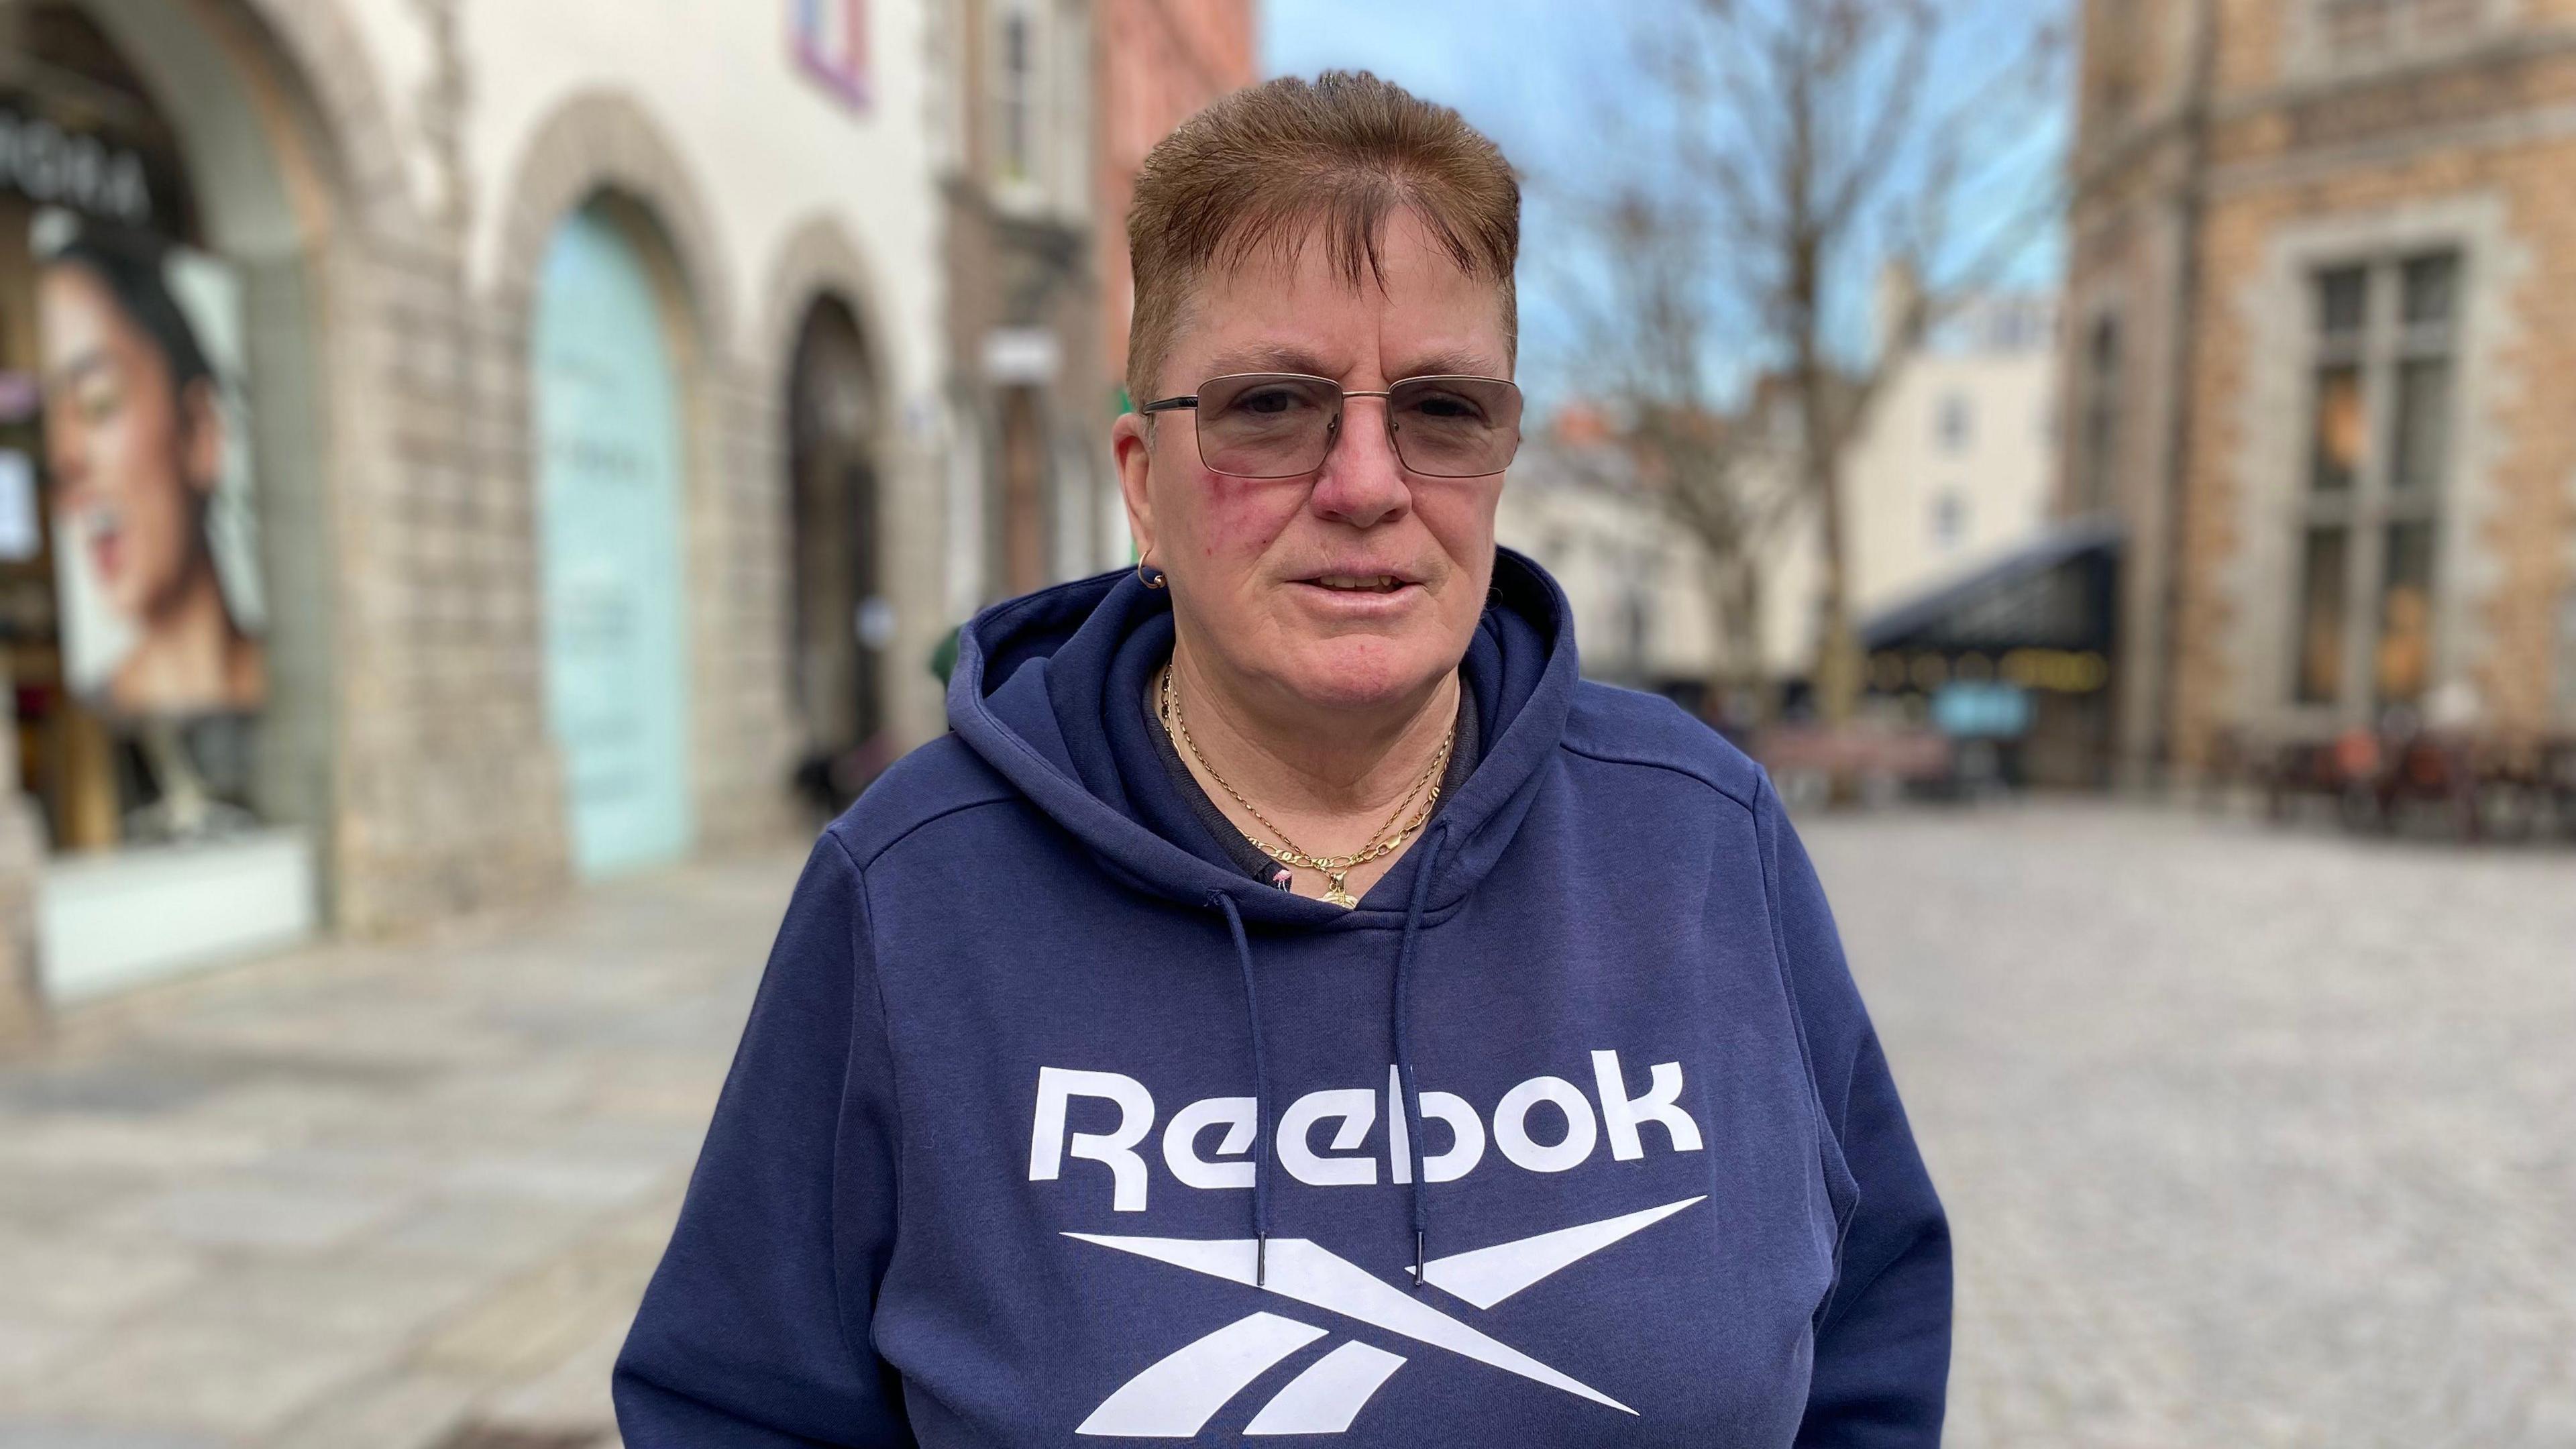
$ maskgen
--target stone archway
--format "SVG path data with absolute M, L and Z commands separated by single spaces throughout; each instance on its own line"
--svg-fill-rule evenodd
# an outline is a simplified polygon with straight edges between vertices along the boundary
M 878 587 L 892 609 L 889 636 L 881 647 L 886 723 L 897 742 L 912 743 L 938 732 L 944 691 L 925 665 L 951 621 L 947 613 L 948 506 L 930 419 L 912 395 L 920 359 L 906 354 L 879 271 L 836 216 L 815 214 L 791 230 L 768 270 L 759 317 L 754 366 L 763 372 L 751 395 L 757 415 L 749 427 L 745 477 L 772 486 L 771 501 L 743 516 L 772 535 L 744 541 L 758 556 L 789 560 L 793 510 L 790 401 L 800 333 L 820 302 L 845 307 L 864 342 L 874 396 L 873 463 L 880 528 Z M 792 596 L 781 591 L 780 637 L 789 637 Z
M 700 187 L 661 127 L 637 99 L 619 92 L 590 90 L 565 101 L 537 127 L 520 157 L 501 206 L 489 270 L 493 403 L 511 438 L 532 439 L 530 332 L 540 267 L 562 221 L 595 200 L 610 197 L 651 236 L 664 279 L 684 415 L 683 569 L 676 586 L 686 594 L 691 792 L 699 844 L 719 848 L 761 836 L 786 819 L 790 752 L 778 590 L 755 587 L 743 560 L 756 556 L 781 506 L 758 369 L 741 361 L 729 268 Z M 521 441 L 504 470 L 503 484 L 517 500 L 534 500 L 538 461 Z M 532 567 L 508 585 L 528 598 L 532 650 L 537 580 Z

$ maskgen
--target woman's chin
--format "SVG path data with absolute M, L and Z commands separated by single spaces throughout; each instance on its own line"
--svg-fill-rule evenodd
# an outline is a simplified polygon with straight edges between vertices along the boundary
M 1336 713 L 1365 712 L 1397 705 L 1413 700 L 1457 667 L 1457 658 L 1442 650 L 1425 647 L 1390 647 L 1391 640 L 1341 640 L 1323 641 L 1297 660 L 1285 679 L 1292 691 L 1311 708 Z

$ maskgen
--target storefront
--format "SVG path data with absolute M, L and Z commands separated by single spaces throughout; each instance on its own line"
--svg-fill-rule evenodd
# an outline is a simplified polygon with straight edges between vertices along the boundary
M 46 851 L 32 908 L 44 995 L 64 1001 L 305 938 L 319 919 L 314 828 L 327 813 L 319 774 L 291 758 L 327 707 L 317 654 L 299 626 L 279 627 L 276 597 L 308 586 L 311 559 L 275 569 L 278 515 L 308 505 L 314 486 L 303 304 L 302 262 L 282 215 L 279 157 L 260 154 L 239 87 L 181 20 L 132 4 L 15 6 L 0 36 L 9 63 L 0 97 L 0 663 L 10 684 L 19 800 Z M 165 112 L 145 68 L 179 86 L 202 115 Z M 223 206 L 210 206 L 201 171 L 222 171 Z
M 2109 784 L 2112 711 L 2109 706 L 2119 538 L 2110 526 L 2089 521 L 2060 525 L 2032 543 L 1962 578 L 1863 622 L 1859 633 L 1869 660 L 1869 691 L 1929 723 L 1961 753 L 1987 761 L 1980 774 L 2018 784 L 2097 789 Z

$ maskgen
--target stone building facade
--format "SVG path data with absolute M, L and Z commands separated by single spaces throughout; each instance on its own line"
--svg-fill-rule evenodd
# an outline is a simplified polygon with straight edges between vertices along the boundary
M 801 0 L 688 10 L 573 0 L 13 0 L 0 10 L 9 124 L 114 164 L 130 150 L 175 195 L 168 238 L 234 280 L 264 608 L 265 696 L 232 731 L 238 768 L 210 775 L 232 830 L 158 837 L 134 824 L 168 785 L 126 739 L 150 723 L 92 712 L 64 693 L 38 563 L 10 577 L 33 602 L 11 638 L 21 775 L 0 853 L 12 997 L 73 996 L 326 930 L 384 931 L 554 893 L 580 878 L 757 839 L 793 825 L 797 764 L 864 747 L 886 755 L 938 729 L 939 685 L 919 666 L 948 624 L 941 387 L 949 362 L 942 304 L 933 8 L 921 0 Z M 19 209 L 97 206 L 21 166 L 0 187 Z M 31 284 L 23 249 L 0 244 L 1 316 Z M 838 543 L 802 548 L 817 519 Z M 857 606 L 818 620 L 815 598 Z M 865 700 L 819 701 L 818 683 Z
M 2124 776 L 2136 782 L 2197 775 L 2237 745 L 2316 737 L 2405 709 L 2511 742 L 2576 731 L 2576 419 L 2555 384 L 2576 371 L 2576 10 L 2568 0 L 2089 0 L 2085 7 L 2070 243 L 2060 508 L 2118 519 L 2123 536 L 2116 736 Z
M 1106 460 L 1106 429 L 1115 412 L 1113 387 L 1100 365 L 1098 259 L 1090 178 L 1096 150 L 1095 24 L 1090 0 L 960 0 L 940 8 L 940 71 L 950 86 L 941 177 L 950 373 L 945 400 L 950 414 L 948 598 L 952 615 L 1107 566 L 1124 538 Z

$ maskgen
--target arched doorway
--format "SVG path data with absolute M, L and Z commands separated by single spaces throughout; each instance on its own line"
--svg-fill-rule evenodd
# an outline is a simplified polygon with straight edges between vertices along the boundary
M 858 324 L 848 305 L 828 295 L 811 303 L 799 328 L 789 375 L 788 444 L 792 484 L 790 694 L 804 732 L 797 775 L 800 789 L 821 808 L 837 813 L 889 762 L 883 654 L 895 636 L 895 618 L 882 586 L 877 438 L 880 416 L 874 371 Z
M 673 275 L 640 208 L 602 196 L 560 223 L 541 265 L 532 333 L 542 624 L 549 729 L 563 757 L 571 857 L 576 871 L 590 879 L 676 859 L 691 843 L 682 534 L 684 447 Z

